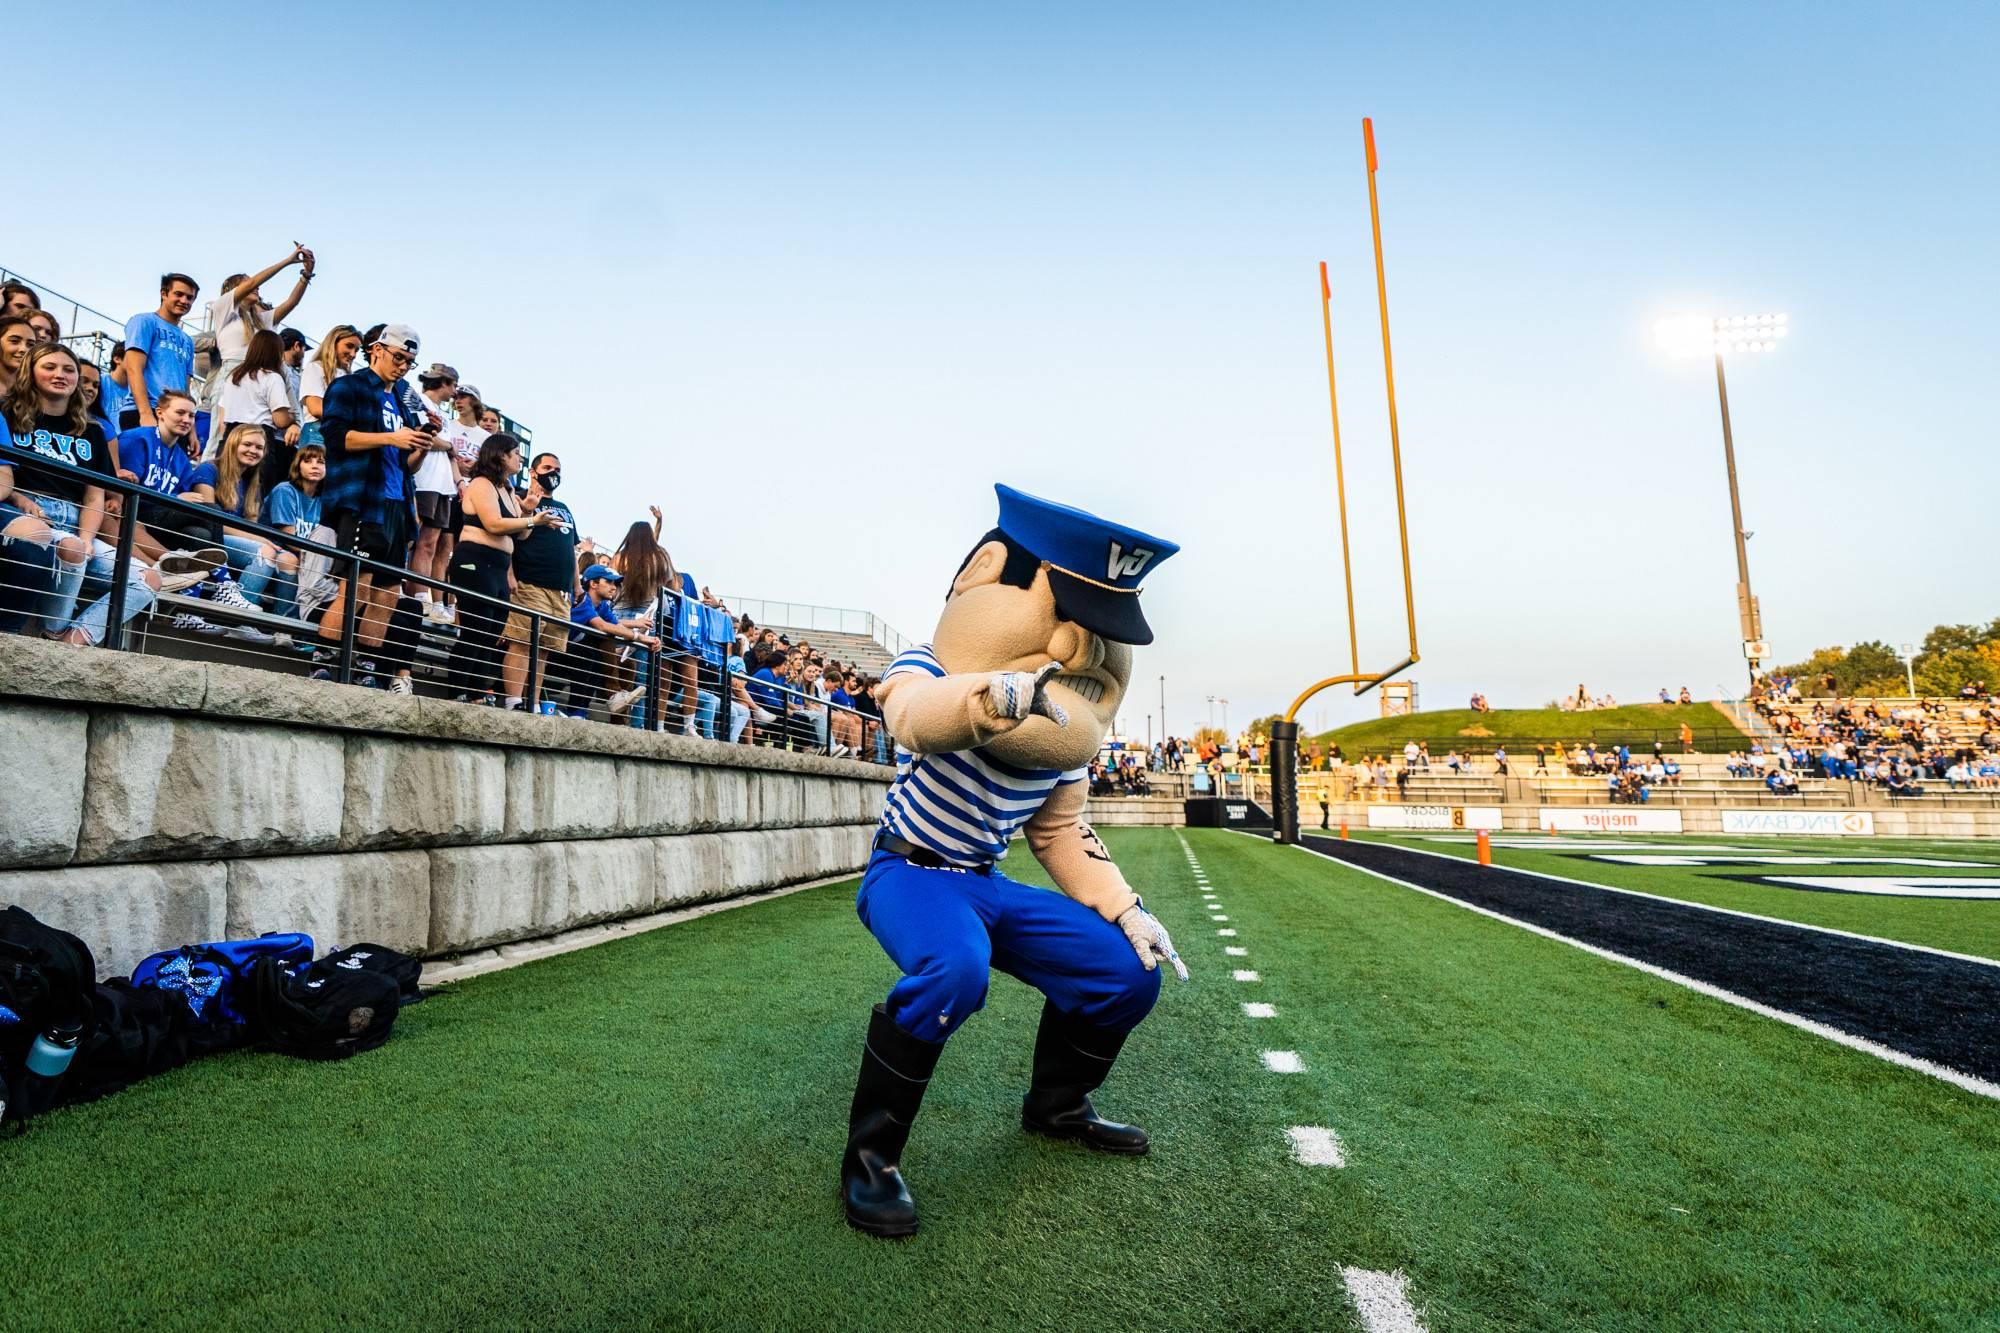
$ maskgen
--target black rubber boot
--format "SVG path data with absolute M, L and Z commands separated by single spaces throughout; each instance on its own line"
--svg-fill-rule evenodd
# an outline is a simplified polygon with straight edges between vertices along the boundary
M 1035 1046 L 1031 1088 L 1024 1098 L 1022 1121 L 1025 1130 L 1057 1138 L 1074 1139 L 1102 1151 L 1132 1155 L 1147 1153 L 1149 1144 L 1147 1133 L 1138 1127 L 1105 1120 L 1096 1113 L 1088 1094 L 1098 1088 L 1108 1075 L 1129 1033 L 1098 1027 L 1078 1017 L 1062 1013 L 1046 1002 Z
M 900 1158 L 943 1045 L 914 1038 L 897 1027 L 881 1004 L 872 1013 L 850 1116 L 850 1133 L 840 1168 L 846 1219 L 857 1229 L 882 1237 L 907 1237 L 917 1230 L 916 1205 L 900 1171 Z

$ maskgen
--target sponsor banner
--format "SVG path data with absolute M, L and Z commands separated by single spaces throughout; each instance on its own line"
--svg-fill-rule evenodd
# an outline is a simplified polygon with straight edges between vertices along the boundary
M 1814 836 L 1873 836 L 1874 830 L 1872 811 L 1754 809 L 1726 809 L 1721 811 L 1722 831 L 1729 834 L 1772 834 Z
M 1539 823 L 1543 830 L 1552 827 L 1560 832 L 1654 832 L 1679 833 L 1683 831 L 1681 811 L 1671 809 L 1648 809 L 1641 805 L 1597 808 L 1545 807 L 1540 808 Z
M 1367 825 L 1372 828 L 1412 830 L 1499 830 L 1502 826 L 1501 810 L 1497 807 L 1458 807 L 1438 805 L 1371 806 L 1367 810 Z

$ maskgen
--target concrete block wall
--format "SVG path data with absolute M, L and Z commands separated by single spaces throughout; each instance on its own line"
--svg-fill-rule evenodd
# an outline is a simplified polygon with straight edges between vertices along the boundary
M 6 635 L 0 650 L 0 897 L 83 937 L 97 953 L 100 975 L 118 974 L 157 948 L 272 930 L 307 930 L 323 948 L 367 940 L 434 958 L 862 868 L 891 772 L 878 766 L 396 696 L 243 668 L 88 650 Z

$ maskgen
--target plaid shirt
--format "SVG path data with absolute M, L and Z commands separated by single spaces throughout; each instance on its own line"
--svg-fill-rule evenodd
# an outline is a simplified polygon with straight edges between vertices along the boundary
M 405 468 L 402 501 L 392 503 L 385 494 L 384 468 L 403 468 L 405 456 L 402 450 L 390 447 L 349 452 L 344 445 L 349 432 L 382 433 L 408 425 L 399 401 L 393 425 L 384 412 L 383 393 L 394 391 L 370 368 L 337 379 L 324 394 L 321 424 L 327 459 L 327 473 L 319 494 L 323 509 L 329 516 L 342 511 L 357 511 L 361 523 L 384 525 L 388 504 L 401 503 L 414 522 L 414 488 Z

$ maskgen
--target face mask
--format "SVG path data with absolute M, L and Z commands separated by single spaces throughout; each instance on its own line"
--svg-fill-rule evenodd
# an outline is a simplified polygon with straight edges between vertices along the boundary
M 546 494 L 552 494 L 557 490 L 561 477 L 560 469 L 546 473 L 538 478 L 539 484 Z

